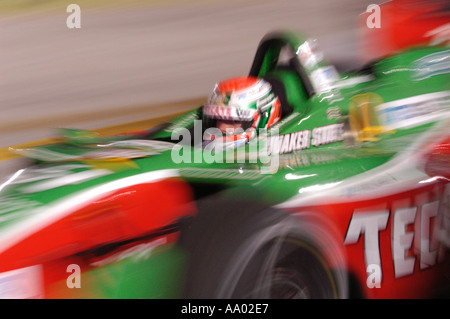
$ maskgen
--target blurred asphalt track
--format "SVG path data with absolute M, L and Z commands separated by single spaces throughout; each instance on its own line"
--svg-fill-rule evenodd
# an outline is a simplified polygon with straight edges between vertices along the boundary
M 114 4 L 92 8 L 81 7 L 81 29 L 67 29 L 67 4 L 76 2 L 56 1 L 53 10 L 0 16 L 0 147 L 51 137 L 54 133 L 51 127 L 69 127 L 91 129 L 170 113 L 195 107 L 199 97 L 203 98 L 210 92 L 217 80 L 248 73 L 258 43 L 264 34 L 272 30 L 293 28 L 318 38 L 332 62 L 345 63 L 356 63 L 359 58 L 356 27 L 358 15 L 366 10 L 368 4 L 377 1 L 363 0 L 332 0 L 222 1 L 187 1 L 174 0 L 156 4 L 151 1 L 113 1 Z M 189 100 L 173 106 L 160 103 Z

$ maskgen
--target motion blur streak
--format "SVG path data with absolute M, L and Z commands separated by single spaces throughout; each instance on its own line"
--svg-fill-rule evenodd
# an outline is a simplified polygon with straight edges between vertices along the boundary
M 30 10 L 22 12 L 18 10 L 2 10 L 5 17 L 0 22 L 2 52 L 0 62 L 1 79 L 0 84 L 0 127 L 9 126 L 11 132 L 1 132 L 0 147 L 23 143 L 52 136 L 49 126 L 89 129 L 171 113 L 170 109 L 140 109 L 125 115 L 115 116 L 115 110 L 134 105 L 145 105 L 169 101 L 180 100 L 207 95 L 218 79 L 247 73 L 258 41 L 265 33 L 272 30 L 293 28 L 320 38 L 324 49 L 332 60 L 357 61 L 356 27 L 358 15 L 366 10 L 367 4 L 378 2 L 371 0 L 331 0 L 316 2 L 301 0 L 267 1 L 191 1 L 187 3 L 179 1 L 127 1 L 125 5 L 115 1 L 108 5 L 89 7 L 86 1 L 75 2 L 81 6 L 81 29 L 69 29 L 66 25 L 66 2 L 48 2 L 45 11 Z M 14 122 L 27 123 L 27 120 L 42 124 L 13 130 Z M 90 114 L 93 110 L 104 111 L 103 115 L 81 117 L 80 114 Z M 48 117 L 58 119 L 48 124 Z
M 448 0 L 394 0 L 382 3 L 379 7 L 379 12 L 380 28 L 368 28 L 366 25 L 368 19 L 373 19 L 369 16 L 375 14 L 375 10 L 361 15 L 360 26 L 363 59 L 368 60 L 379 58 L 394 51 L 402 49 L 410 46 L 423 45 L 450 45 L 450 6 Z

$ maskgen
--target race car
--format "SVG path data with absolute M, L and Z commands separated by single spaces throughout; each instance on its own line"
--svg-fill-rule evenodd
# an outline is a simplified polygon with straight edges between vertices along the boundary
M 328 62 L 317 41 L 295 31 L 281 31 L 267 34 L 258 45 L 248 76 L 266 80 L 280 99 L 280 120 L 268 129 L 255 130 L 252 138 L 217 143 L 212 138 L 205 143 L 204 115 L 210 111 L 206 103 L 162 125 L 143 131 L 109 136 L 73 129 L 62 130 L 59 143 L 14 151 L 29 159 L 30 164 L 0 183 L 0 296 L 7 298 L 275 298 L 431 298 L 443 296 L 450 288 L 449 248 L 450 244 L 450 134 L 448 130 L 450 105 L 450 51 L 448 47 L 432 46 L 408 48 L 349 73 L 341 74 Z

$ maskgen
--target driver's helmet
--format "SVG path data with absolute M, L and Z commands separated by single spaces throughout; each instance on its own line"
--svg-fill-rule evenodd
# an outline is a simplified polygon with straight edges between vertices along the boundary
M 203 137 L 204 140 L 216 140 L 221 137 L 225 143 L 233 143 L 235 147 L 244 144 L 255 137 L 258 129 L 269 128 L 280 120 L 281 112 L 281 105 L 279 99 L 272 90 L 271 84 L 262 79 L 254 77 L 240 77 L 233 78 L 217 83 L 206 104 L 203 109 L 203 122 L 204 128 L 216 128 L 212 130 L 205 130 Z

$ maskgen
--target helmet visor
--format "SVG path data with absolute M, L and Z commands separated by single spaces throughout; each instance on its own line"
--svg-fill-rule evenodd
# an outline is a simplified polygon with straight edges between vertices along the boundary
M 205 105 L 203 112 L 203 121 L 204 129 L 217 128 L 216 132 L 221 132 L 222 136 L 228 136 L 238 134 L 251 128 L 255 120 L 256 110 L 250 109 L 239 109 L 234 107 L 230 107 L 214 105 Z

